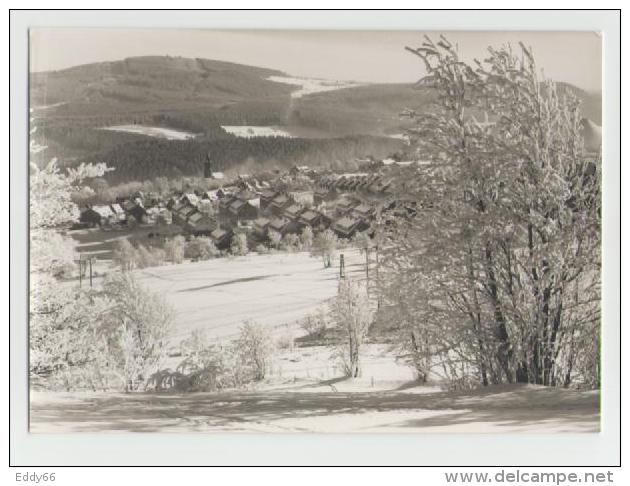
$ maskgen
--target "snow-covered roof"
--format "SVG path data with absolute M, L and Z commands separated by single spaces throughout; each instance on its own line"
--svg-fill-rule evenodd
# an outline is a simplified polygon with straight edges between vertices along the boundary
M 114 213 L 110 207 L 111 206 L 105 205 L 97 205 L 99 206 L 94 206 L 91 208 L 101 216 L 101 217 L 106 218 L 110 217 L 114 215 Z
M 346 217 L 343 217 L 335 222 L 335 226 L 345 230 L 349 230 L 350 229 L 358 223 L 358 220 Z
M 192 193 L 188 193 L 183 196 L 189 201 L 189 203 L 194 205 L 198 204 L 199 200 L 198 196 L 196 194 Z
M 125 214 L 123 209 L 120 204 L 116 203 L 110 205 L 113 212 L 120 216 Z

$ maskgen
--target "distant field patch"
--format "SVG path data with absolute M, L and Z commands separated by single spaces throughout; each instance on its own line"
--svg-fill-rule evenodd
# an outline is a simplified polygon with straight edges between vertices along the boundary
M 263 137 L 280 137 L 293 138 L 293 135 L 281 128 L 268 126 L 248 126 L 245 125 L 241 126 L 222 126 L 223 130 L 238 137 L 244 138 Z
M 195 138 L 196 135 L 192 133 L 168 128 L 137 125 L 115 125 L 117 126 L 104 127 L 100 129 L 105 130 L 123 132 L 144 135 L 156 138 L 160 138 L 170 140 L 186 140 Z
M 330 91 L 352 87 L 361 86 L 360 83 L 345 81 L 331 80 L 308 78 L 299 78 L 280 76 L 271 76 L 266 79 L 274 82 L 298 86 L 299 88 L 291 93 L 291 98 L 300 98 L 307 95 L 321 92 Z

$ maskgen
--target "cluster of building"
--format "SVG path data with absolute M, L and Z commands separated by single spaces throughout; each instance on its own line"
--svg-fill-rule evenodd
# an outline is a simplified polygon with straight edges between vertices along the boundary
M 377 206 L 386 207 L 383 201 L 392 200 L 391 181 L 386 172 L 322 173 L 308 167 L 296 166 L 272 182 L 264 182 L 254 178 L 241 176 L 218 189 L 203 192 L 197 191 L 177 194 L 167 199 L 145 195 L 139 192 L 126 199 L 122 199 L 107 205 L 95 205 L 84 208 L 80 217 L 81 224 L 92 226 L 140 224 L 147 225 L 156 224 L 177 225 L 185 235 L 208 235 L 219 248 L 228 248 L 235 234 L 244 233 L 251 244 L 266 243 L 272 231 L 282 236 L 289 234 L 299 234 L 308 226 L 316 233 L 331 228 L 340 238 L 351 238 L 359 232 L 369 230 L 375 217 Z M 291 190 L 286 188 L 291 178 L 308 181 L 303 190 Z

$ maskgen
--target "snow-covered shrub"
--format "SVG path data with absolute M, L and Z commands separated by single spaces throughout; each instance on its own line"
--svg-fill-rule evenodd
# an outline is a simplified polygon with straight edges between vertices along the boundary
M 136 265 L 138 257 L 137 252 L 132 243 L 127 238 L 123 238 L 115 241 L 112 260 L 123 270 L 132 270 Z
M 211 239 L 207 237 L 200 236 L 198 237 L 192 237 L 189 242 L 187 242 L 185 249 L 185 256 L 195 261 L 198 260 L 206 260 L 217 257 L 220 253 Z
M 235 343 L 236 354 L 240 357 L 239 364 L 245 372 L 245 375 L 250 375 L 254 381 L 258 381 L 263 380 L 268 372 L 273 352 L 273 342 L 270 334 L 268 330 L 260 324 L 246 320 Z
M 276 338 L 275 342 L 276 344 L 276 348 L 282 350 L 288 350 L 292 351 L 295 347 L 295 336 L 293 330 L 287 326 L 280 335 Z
M 160 368 L 165 355 L 166 336 L 172 323 L 172 311 L 162 297 L 143 288 L 129 272 L 109 274 L 103 285 L 104 294 L 111 304 L 107 311 L 102 317 L 102 331 L 107 337 L 106 356 L 112 368 L 120 379 L 122 387 L 125 391 L 137 390 L 149 376 Z
M 164 250 L 160 248 L 148 248 L 143 245 L 138 245 L 136 252 L 136 264 L 138 268 L 146 268 L 158 266 L 163 265 L 166 258 L 166 254 Z
M 178 235 L 173 238 L 166 241 L 164 245 L 164 249 L 166 254 L 166 259 L 171 262 L 176 264 L 178 263 L 182 263 L 184 259 L 185 253 L 186 242 L 184 236 Z
M 248 254 L 249 250 L 247 240 L 247 236 L 244 234 L 238 234 L 234 236 L 230 249 L 232 254 L 236 256 L 243 256 Z
M 328 319 L 324 308 L 320 307 L 316 313 L 307 315 L 307 316 L 300 320 L 300 326 L 307 332 L 308 336 L 315 337 L 320 337 L 326 332 Z

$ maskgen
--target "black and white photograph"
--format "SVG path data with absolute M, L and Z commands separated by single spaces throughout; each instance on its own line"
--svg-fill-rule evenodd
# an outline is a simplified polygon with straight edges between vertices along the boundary
M 542 31 L 353 31 L 84 28 L 32 28 L 29 32 L 29 324 L 29 429 L 31 433 L 183 432 L 340 433 L 595 433 L 600 431 L 602 239 L 602 38 L 598 32 Z
M 168 433 L 172 463 L 186 463 L 180 443 L 197 449 L 209 437 L 236 458 L 238 437 L 253 437 L 258 463 L 332 464 L 333 449 L 313 452 L 321 440 L 359 440 L 367 452 L 357 464 L 375 461 L 369 446 L 399 436 L 401 450 L 417 438 L 447 451 L 444 462 L 467 461 L 450 437 L 460 437 L 484 465 L 501 463 L 480 444 L 507 439 L 523 447 L 545 436 L 547 460 L 555 439 L 609 441 L 620 389 L 618 298 L 618 255 L 619 211 L 610 179 L 620 172 L 619 153 L 610 145 L 620 126 L 610 120 L 619 110 L 610 87 L 610 35 L 595 28 L 576 28 L 540 11 L 540 28 L 490 28 L 426 21 L 395 28 L 385 13 L 360 26 L 268 20 L 223 22 L 231 13 L 198 12 L 198 21 L 186 23 L 183 11 L 163 12 L 154 26 L 131 19 L 109 23 L 95 13 L 52 22 L 41 10 L 24 28 L 24 124 L 11 124 L 25 139 L 23 160 L 15 157 L 12 137 L 10 168 L 24 170 L 24 183 L 11 180 L 11 206 L 21 205 L 26 217 L 11 220 L 11 232 L 24 223 L 24 263 L 13 252 L 11 271 L 22 265 L 25 292 L 11 280 L 11 301 L 24 300 L 24 315 L 11 313 L 11 353 L 24 353 L 23 371 L 12 369 L 13 376 L 24 375 L 24 432 L 31 444 L 46 444 L 47 464 L 107 464 L 107 452 L 94 462 L 61 452 L 64 446 L 84 439 L 142 451 L 135 438 L 158 441 Z M 312 442 L 296 460 L 281 452 L 269 459 L 276 437 L 286 449 L 294 438 Z M 248 462 L 251 452 L 233 460 L 208 452 L 207 463 Z M 599 465 L 604 454 L 582 447 Z M 168 465 L 156 457 L 136 464 Z M 481 21 L 493 12 L 466 12 Z M 418 462 L 435 463 L 418 448 Z M 513 465 L 528 462 L 515 452 Z

